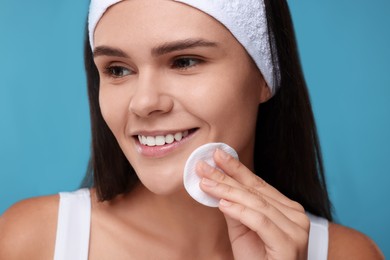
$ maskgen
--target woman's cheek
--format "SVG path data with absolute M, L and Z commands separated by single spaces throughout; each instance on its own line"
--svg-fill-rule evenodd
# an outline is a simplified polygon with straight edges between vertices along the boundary
M 127 107 L 125 99 L 123 95 L 113 93 L 104 89 L 101 89 L 99 95 L 99 103 L 101 111 L 102 116 L 106 123 L 114 134 L 118 131 L 120 131 L 120 127 L 125 125 L 124 119 L 126 119 L 126 115 Z

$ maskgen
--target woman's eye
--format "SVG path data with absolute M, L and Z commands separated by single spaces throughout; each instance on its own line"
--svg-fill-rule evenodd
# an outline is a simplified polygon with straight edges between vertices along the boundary
M 193 67 L 201 63 L 201 60 L 196 58 L 178 58 L 173 61 L 172 67 L 174 68 L 181 69 L 185 69 Z
M 124 67 L 120 66 L 110 66 L 105 69 L 105 73 L 110 76 L 114 78 L 121 78 L 128 75 L 132 74 L 132 71 Z

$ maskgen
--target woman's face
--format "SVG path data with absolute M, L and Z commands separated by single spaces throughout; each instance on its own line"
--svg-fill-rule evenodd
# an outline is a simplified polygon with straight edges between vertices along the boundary
M 172 1 L 152 0 L 134 0 L 120 2 L 109 9 L 99 22 L 94 35 L 95 44 L 94 59 L 99 71 L 100 79 L 100 91 L 99 96 L 102 115 L 116 138 L 125 155 L 146 187 L 157 194 L 168 194 L 183 189 L 182 175 L 185 162 L 192 151 L 201 145 L 210 142 L 225 142 L 237 150 L 241 161 L 249 167 L 253 166 L 253 152 L 258 104 L 269 98 L 269 92 L 260 73 L 243 48 L 223 25 L 204 13 L 186 5 Z

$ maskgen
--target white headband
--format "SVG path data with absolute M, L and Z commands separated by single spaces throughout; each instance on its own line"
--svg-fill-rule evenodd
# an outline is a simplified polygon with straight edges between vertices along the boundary
M 275 84 L 274 71 L 279 80 L 280 75 L 279 66 L 274 67 L 272 61 L 271 44 L 270 40 L 273 40 L 268 33 L 267 19 L 265 13 L 265 7 L 264 0 L 173 0 L 184 3 L 200 10 L 216 19 L 226 27 L 244 47 L 255 62 L 262 74 L 273 95 L 275 92 Z M 89 37 L 92 51 L 94 47 L 94 32 L 98 22 L 109 7 L 124 0 L 91 0 L 88 19 Z

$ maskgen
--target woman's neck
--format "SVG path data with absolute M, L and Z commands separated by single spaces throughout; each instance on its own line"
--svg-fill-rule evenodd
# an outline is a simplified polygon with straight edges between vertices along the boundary
M 133 191 L 110 202 L 110 207 L 122 221 L 128 222 L 130 226 L 134 226 L 136 230 L 140 230 L 147 237 L 152 241 L 163 241 L 174 250 L 186 254 L 199 254 L 199 259 L 208 255 L 226 253 L 225 257 L 231 254 L 230 244 L 225 219 L 223 215 L 218 208 L 210 208 L 202 205 L 195 201 L 185 192 L 184 188 L 172 194 L 166 195 L 157 195 L 151 192 L 140 183 Z

